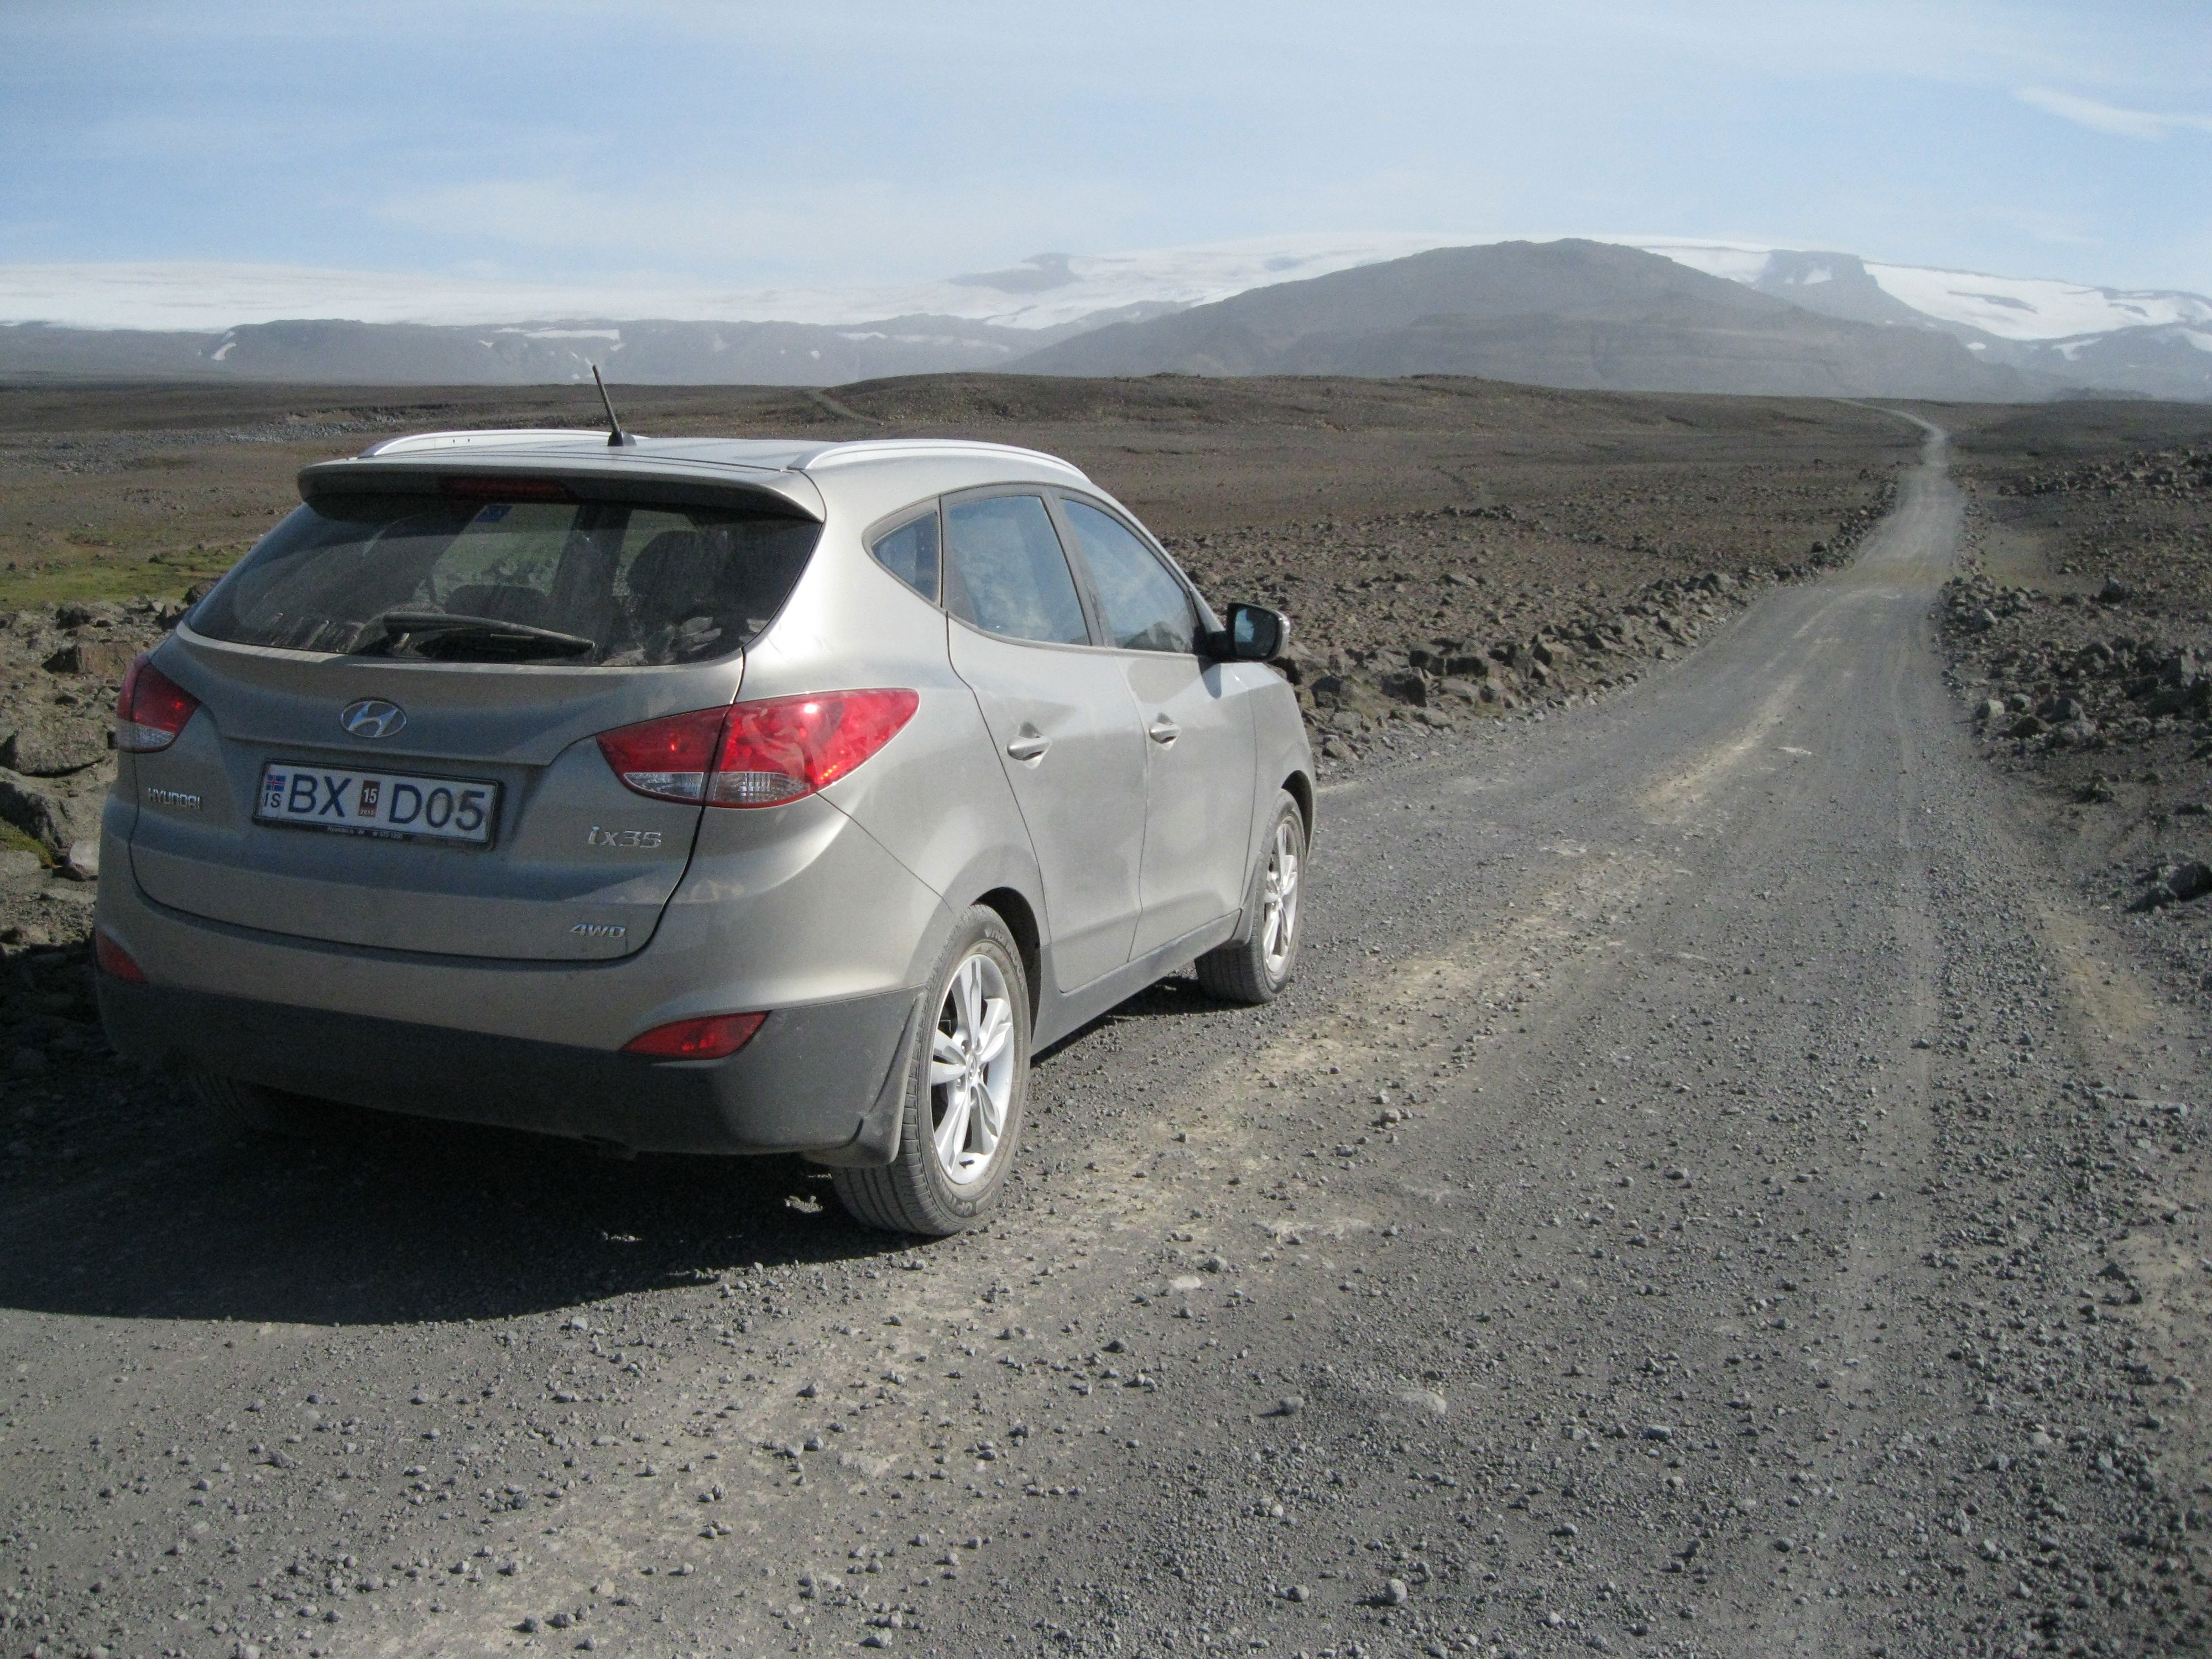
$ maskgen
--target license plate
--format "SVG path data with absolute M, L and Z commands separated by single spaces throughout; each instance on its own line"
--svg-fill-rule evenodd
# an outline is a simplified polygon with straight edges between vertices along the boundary
M 298 825 L 393 838 L 423 838 L 489 846 L 496 815 L 498 785 L 494 782 L 351 770 L 273 760 L 264 765 L 255 816 L 258 822 Z

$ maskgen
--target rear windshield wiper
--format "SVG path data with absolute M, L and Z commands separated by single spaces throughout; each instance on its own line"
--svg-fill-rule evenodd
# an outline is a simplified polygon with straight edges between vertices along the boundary
M 599 648 L 596 641 L 586 637 L 491 617 L 432 611 L 389 611 L 364 626 L 362 641 L 355 646 L 352 654 L 390 655 L 404 640 L 410 653 L 434 659 L 471 658 L 495 660 L 520 660 L 535 657 L 568 658 L 592 653 Z

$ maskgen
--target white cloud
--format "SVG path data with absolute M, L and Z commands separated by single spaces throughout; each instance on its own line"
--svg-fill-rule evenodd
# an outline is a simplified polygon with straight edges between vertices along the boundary
M 2134 110 L 2076 95 L 2037 87 L 2019 88 L 2015 95 L 2022 101 L 2070 122 L 2104 133 L 2146 140 L 2160 140 L 2176 131 L 2212 131 L 2212 117 L 2165 114 Z

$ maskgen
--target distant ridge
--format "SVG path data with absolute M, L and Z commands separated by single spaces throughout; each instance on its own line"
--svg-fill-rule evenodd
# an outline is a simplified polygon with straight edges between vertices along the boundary
M 1576 389 L 2013 400 L 2047 395 L 2053 388 L 2017 368 L 1982 363 L 1960 342 L 1941 331 L 1824 315 L 1637 248 L 1580 240 L 1449 248 L 1261 289 L 1160 319 L 1097 329 L 1027 355 L 1011 366 L 1018 372 L 1060 374 L 1455 374 Z
M 903 317 L 836 327 L 793 323 L 731 323 L 571 319 L 517 325 L 464 327 L 322 319 L 256 323 L 215 333 L 79 330 L 32 324 L 0 326 L 0 372 L 78 375 L 167 376 L 386 385 L 536 384 L 586 380 L 593 361 L 628 384 L 829 385 L 894 374 L 996 368 L 1066 331 L 1016 331 L 950 318 Z
M 594 360 L 630 384 L 830 386 L 889 376 L 1019 368 L 1055 372 L 1472 374 L 1565 386 L 1996 398 L 2124 394 L 2212 401 L 2212 298 L 2177 289 L 2136 290 L 1871 261 L 1851 253 L 1687 240 L 1599 238 L 1503 242 L 1399 234 L 1303 235 L 1101 255 L 1048 252 L 1006 267 L 884 288 L 641 291 L 622 313 L 608 292 L 434 276 L 206 264 L 0 264 L 0 317 L 30 319 L 0 325 L 0 376 L 201 380 L 365 385 L 555 384 L 585 380 Z

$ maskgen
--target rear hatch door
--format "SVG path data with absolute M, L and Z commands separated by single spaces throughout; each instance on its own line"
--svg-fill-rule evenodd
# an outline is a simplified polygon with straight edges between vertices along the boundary
M 641 797 L 623 787 L 592 739 L 598 732 L 661 714 L 729 700 L 738 664 L 718 684 L 666 685 L 641 674 L 533 667 L 324 661 L 179 638 L 156 663 L 204 705 L 169 750 L 136 758 L 141 803 L 130 852 L 138 884 L 155 902 L 218 921 L 342 944 L 485 957 L 546 959 L 618 957 L 642 947 L 686 866 L 702 807 Z M 401 711 L 404 722 L 390 737 L 352 736 L 341 720 L 367 707 L 354 722 L 367 730 L 386 708 Z
M 697 803 L 646 798 L 623 787 L 594 739 L 612 728 L 732 702 L 743 676 L 743 647 L 772 618 L 811 555 L 817 524 L 661 503 L 652 509 L 501 501 L 478 480 L 479 500 L 429 500 L 412 520 L 406 502 L 316 500 L 263 542 L 159 650 L 154 665 L 202 704 L 169 748 L 134 757 L 138 805 L 130 852 L 136 880 L 154 901 L 211 921 L 351 945 L 493 959 L 612 959 L 643 948 L 685 869 L 702 809 Z

